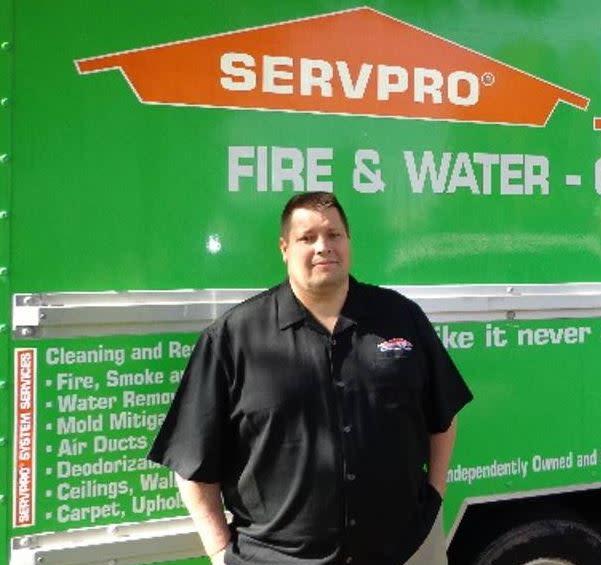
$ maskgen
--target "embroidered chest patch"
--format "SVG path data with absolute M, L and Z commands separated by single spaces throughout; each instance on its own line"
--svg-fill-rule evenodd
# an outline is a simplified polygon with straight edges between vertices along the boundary
M 412 351 L 414 345 L 409 341 L 401 337 L 397 338 L 393 338 L 389 340 L 380 343 L 376 346 L 380 352 L 399 352 L 400 354 L 404 354 Z

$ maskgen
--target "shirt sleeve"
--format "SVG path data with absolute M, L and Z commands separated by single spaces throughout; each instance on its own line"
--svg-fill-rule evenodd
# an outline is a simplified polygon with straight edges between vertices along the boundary
M 193 351 L 183 375 L 178 389 L 161 428 L 147 456 L 150 460 L 168 467 L 184 479 L 210 483 L 220 482 L 222 477 L 222 465 L 227 439 L 227 422 L 229 422 L 229 401 L 227 372 L 224 357 L 219 351 L 219 341 L 208 329 L 202 334 Z
M 424 353 L 427 376 L 424 397 L 424 410 L 429 433 L 433 434 L 447 431 L 454 417 L 466 404 L 472 400 L 473 396 L 457 368 L 422 309 L 416 304 L 412 302 L 419 341 Z

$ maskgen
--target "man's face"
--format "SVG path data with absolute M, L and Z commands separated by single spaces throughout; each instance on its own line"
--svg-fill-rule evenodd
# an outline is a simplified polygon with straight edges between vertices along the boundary
M 329 291 L 346 283 L 350 264 L 350 252 L 349 239 L 339 213 L 335 208 L 329 208 L 319 211 L 303 208 L 297 208 L 291 214 L 287 237 L 280 238 L 280 248 L 292 284 L 304 291 L 312 292 Z

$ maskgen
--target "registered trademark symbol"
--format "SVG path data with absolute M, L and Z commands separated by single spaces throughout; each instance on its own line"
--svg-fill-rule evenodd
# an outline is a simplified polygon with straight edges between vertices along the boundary
M 494 74 L 490 72 L 485 72 L 481 77 L 481 82 L 486 86 L 490 86 L 495 82 L 495 78 Z

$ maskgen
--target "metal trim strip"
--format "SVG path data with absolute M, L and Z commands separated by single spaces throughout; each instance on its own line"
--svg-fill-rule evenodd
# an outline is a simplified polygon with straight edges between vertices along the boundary
M 14 294 L 13 299 L 13 330 L 18 338 L 39 337 L 62 337 L 82 335 L 137 334 L 173 331 L 199 331 L 235 305 L 259 293 L 264 289 L 208 289 L 204 290 L 97 292 L 70 292 L 35 294 Z M 416 301 L 435 322 L 472 321 L 489 321 L 503 319 L 536 319 L 601 317 L 601 283 L 570 283 L 557 285 L 446 285 L 424 286 L 391 286 L 387 287 Z
M 123 565 L 141 565 L 149 562 L 184 559 L 206 555 L 192 521 L 189 517 L 164 519 L 141 523 L 78 529 L 64 532 L 41 534 L 13 538 L 12 543 L 11 564 L 33 564 L 41 562 L 47 565 L 104 565 L 113 561 Z

